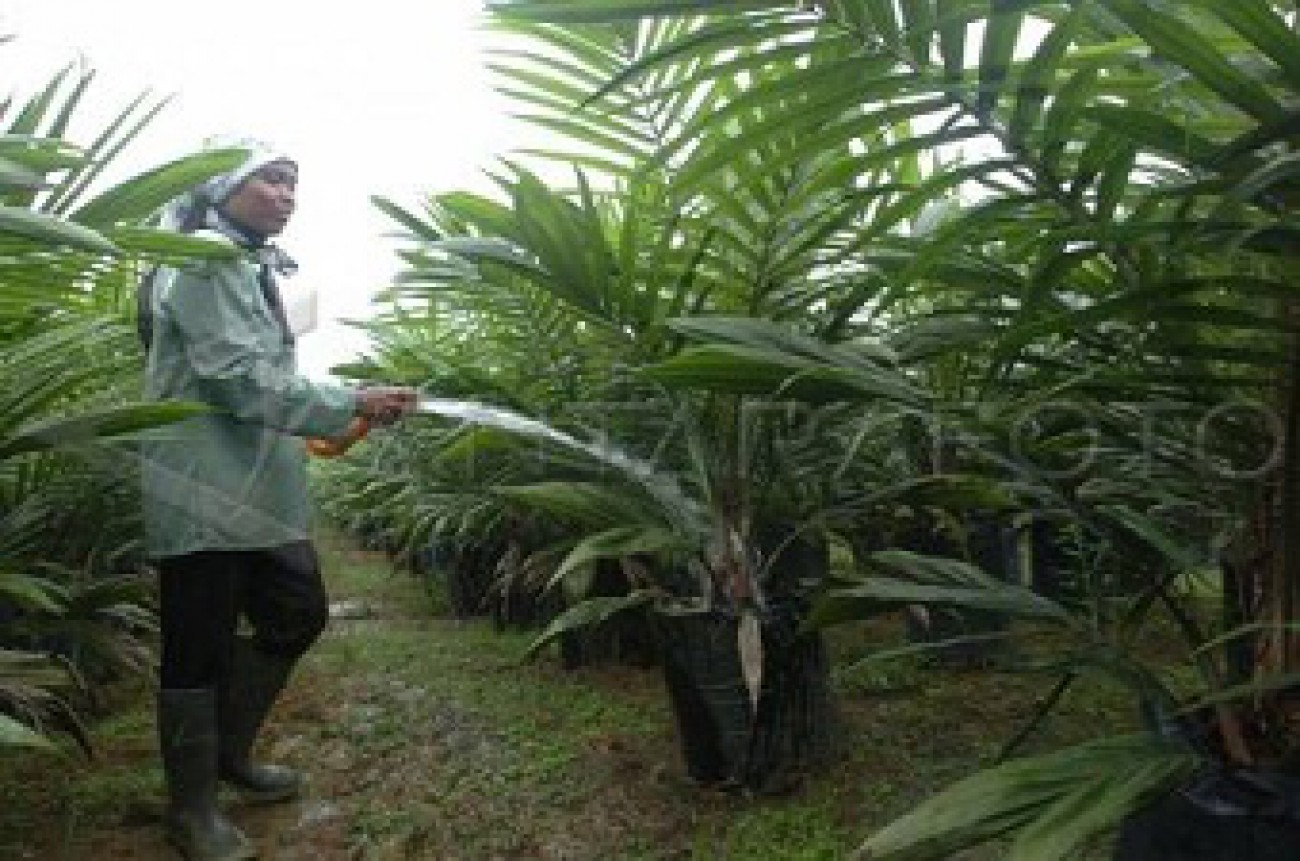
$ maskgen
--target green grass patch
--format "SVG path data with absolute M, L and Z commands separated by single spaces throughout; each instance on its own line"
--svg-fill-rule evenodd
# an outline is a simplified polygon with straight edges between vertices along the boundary
M 849 670 L 857 660 L 902 643 L 903 629 L 895 619 L 839 627 L 829 632 L 840 712 L 842 748 L 826 770 L 789 796 L 762 799 L 701 791 L 686 779 L 665 687 L 657 670 L 614 666 L 565 671 L 549 650 L 530 663 L 521 660 L 535 633 L 498 630 L 486 620 L 460 621 L 440 616 L 438 591 L 374 553 L 359 552 L 327 534 L 319 545 L 333 601 L 359 601 L 374 611 L 354 620 L 336 620 L 306 658 L 276 716 L 264 750 L 308 768 L 312 775 L 312 803 L 338 809 L 325 826 L 341 857 L 372 859 L 518 858 L 639 861 L 818 861 L 843 857 L 872 831 L 947 784 L 992 761 L 1050 686 L 1051 677 L 1014 671 L 1013 662 L 985 671 L 944 669 L 915 656 Z M 0 791 L 19 802 L 0 806 L 0 857 L 70 857 L 63 848 L 107 844 L 95 856 L 154 861 L 157 856 L 131 848 L 158 828 L 148 817 L 163 801 L 153 733 L 152 691 L 138 683 L 118 693 L 119 709 L 92 727 L 99 755 L 92 763 L 26 753 L 0 753 Z M 1089 677 L 1072 688 L 1056 715 L 1024 747 L 1028 753 L 1133 725 L 1132 698 L 1113 684 Z M 258 841 L 274 841 L 295 825 L 295 807 L 283 813 L 240 815 Z M 971 858 L 996 858 L 996 846 Z

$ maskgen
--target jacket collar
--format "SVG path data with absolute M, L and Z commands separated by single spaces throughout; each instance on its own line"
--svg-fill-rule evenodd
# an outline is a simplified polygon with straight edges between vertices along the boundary
M 266 237 L 243 228 L 221 214 L 214 208 L 210 208 L 207 213 L 204 226 L 224 235 L 240 247 L 253 253 L 259 263 L 270 267 L 279 275 L 286 277 L 294 275 L 298 270 L 297 262 L 277 245 L 270 243 Z

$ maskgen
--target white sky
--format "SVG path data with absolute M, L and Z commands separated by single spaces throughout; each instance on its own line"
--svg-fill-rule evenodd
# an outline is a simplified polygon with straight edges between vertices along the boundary
M 84 105 L 112 116 L 141 91 L 176 95 L 170 105 L 123 156 L 111 178 L 118 180 L 193 150 L 210 134 L 243 134 L 271 140 L 298 158 L 301 175 L 298 210 L 281 243 L 300 261 L 301 273 L 283 283 L 287 299 L 309 287 L 318 293 L 320 326 L 299 342 L 303 373 L 322 378 L 330 365 L 350 359 L 364 348 L 364 338 L 336 321 L 367 316 L 373 291 L 386 284 L 395 270 L 394 244 L 382 236 L 388 225 L 367 199 L 375 192 L 414 206 L 424 194 L 458 189 L 489 190 L 481 171 L 508 149 L 519 129 L 507 120 L 505 100 L 491 92 L 481 32 L 482 0 L 371 0 L 365 3 L 311 3 L 300 0 L 224 0 L 209 4 L 178 3 L 173 0 L 0 0 L 0 31 L 17 37 L 0 48 L 1 94 L 29 95 L 65 65 L 82 57 L 98 74 Z M 72 142 L 87 144 L 107 119 L 86 114 L 80 138 L 74 124 Z

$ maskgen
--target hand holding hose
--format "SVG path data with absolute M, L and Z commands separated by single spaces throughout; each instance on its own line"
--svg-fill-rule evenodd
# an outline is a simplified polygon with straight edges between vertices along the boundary
M 391 425 L 415 409 L 419 396 L 414 389 L 403 387 L 375 387 L 358 390 L 356 415 L 342 436 L 328 439 L 309 439 L 306 445 L 309 453 L 317 457 L 337 457 L 347 452 L 353 445 L 366 437 L 371 427 Z
M 378 386 L 360 389 L 357 394 L 357 415 L 373 426 L 385 426 L 393 424 L 416 409 L 419 395 L 414 388 L 399 386 Z

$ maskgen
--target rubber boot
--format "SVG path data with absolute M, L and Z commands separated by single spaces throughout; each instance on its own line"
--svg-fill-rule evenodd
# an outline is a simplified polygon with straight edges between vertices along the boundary
M 295 660 L 262 654 L 244 637 L 236 640 L 228 681 L 220 688 L 219 709 L 220 744 L 219 771 L 221 779 L 236 788 L 248 802 L 271 803 L 286 801 L 298 797 L 303 785 L 303 777 L 299 772 L 284 766 L 253 762 L 251 756 L 254 742 L 270 710 L 286 683 Z
M 159 741 L 169 797 L 166 825 L 168 838 L 188 861 L 245 861 L 256 858 L 255 846 L 218 809 L 216 695 L 212 689 L 163 689 L 158 694 L 158 721 Z

